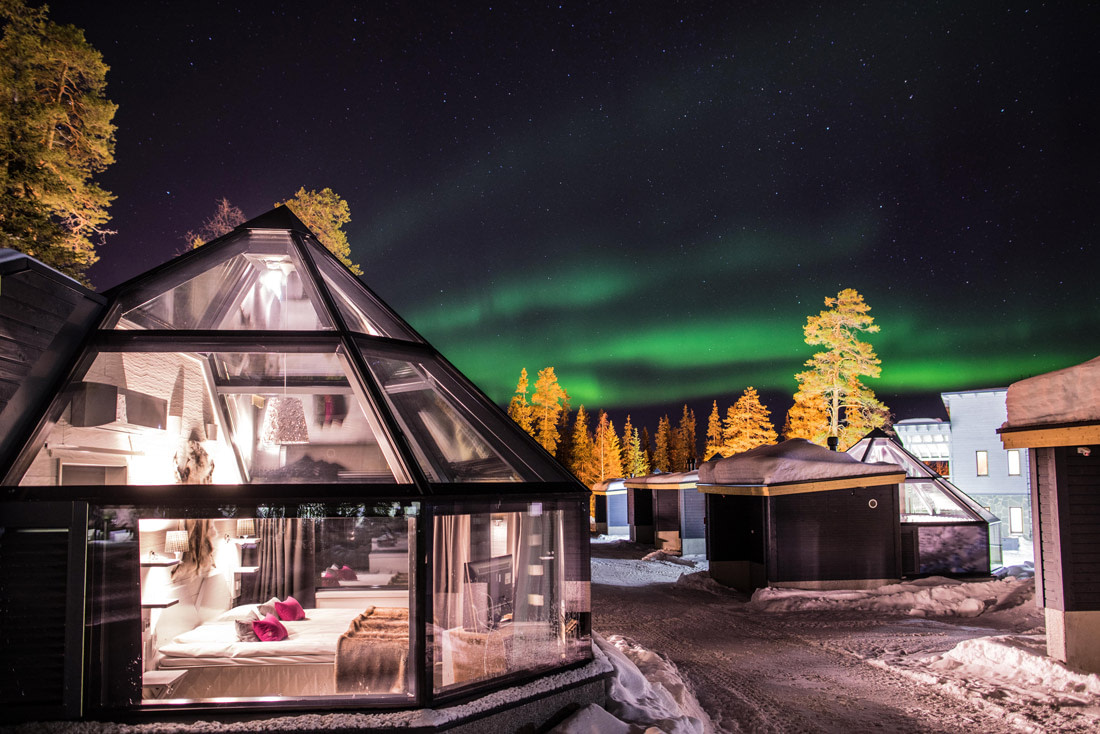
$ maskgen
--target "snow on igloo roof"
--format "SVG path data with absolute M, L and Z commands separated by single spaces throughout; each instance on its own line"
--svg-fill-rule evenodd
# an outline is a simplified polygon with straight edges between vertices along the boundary
M 650 474 L 640 477 L 634 477 L 624 481 L 628 486 L 647 485 L 662 485 L 695 484 L 699 481 L 699 471 L 693 470 L 684 472 L 666 472 Z
M 1007 417 L 1006 426 L 1025 426 L 1041 424 L 1055 424 L 1094 421 L 1100 420 L 1100 356 L 1081 364 L 1019 381 L 1009 386 L 1006 399 Z
M 885 462 L 862 463 L 845 452 L 835 452 L 802 439 L 790 439 L 776 445 L 765 445 L 728 458 L 713 459 L 701 465 L 698 472 L 700 484 L 757 485 L 821 481 L 833 479 L 892 474 L 905 471 L 899 465 Z

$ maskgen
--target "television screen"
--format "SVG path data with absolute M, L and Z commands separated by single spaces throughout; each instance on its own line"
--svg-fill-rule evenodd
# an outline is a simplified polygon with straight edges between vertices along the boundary
M 510 620 L 513 612 L 513 558 L 510 554 L 493 558 L 466 562 L 465 568 L 467 589 L 465 606 L 467 613 L 464 617 L 464 626 L 477 630 L 493 629 Z

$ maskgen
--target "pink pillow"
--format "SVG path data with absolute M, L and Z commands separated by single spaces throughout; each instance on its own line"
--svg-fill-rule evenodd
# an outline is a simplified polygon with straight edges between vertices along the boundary
M 337 579 L 353 581 L 357 580 L 357 576 L 355 570 L 345 565 L 337 571 Z
M 260 641 L 279 641 L 288 638 L 288 632 L 274 614 L 268 614 L 264 619 L 252 621 L 253 630 Z
M 304 611 L 300 603 L 292 596 L 288 596 L 284 602 L 275 602 L 275 609 L 279 619 L 283 621 L 296 621 L 305 619 Z

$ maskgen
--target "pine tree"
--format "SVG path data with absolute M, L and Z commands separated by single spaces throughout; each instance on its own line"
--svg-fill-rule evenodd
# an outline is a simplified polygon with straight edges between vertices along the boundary
M 559 384 L 553 367 L 547 367 L 539 371 L 532 400 L 532 418 L 535 437 L 549 453 L 554 454 L 559 443 L 558 420 L 562 407 L 562 401 L 566 393 Z
M 635 458 L 633 454 L 632 436 L 634 429 L 632 425 L 630 415 L 628 414 L 624 425 L 622 437 L 620 443 L 622 454 L 623 476 L 627 476 L 631 474 L 631 468 L 635 463 Z
M 246 218 L 241 209 L 231 204 L 224 196 L 216 204 L 215 211 L 213 215 L 203 222 L 198 230 L 186 232 L 185 239 L 189 248 L 194 249 L 233 230 L 236 226 L 244 222 Z
M 788 439 L 799 438 L 824 445 L 828 432 L 829 418 L 825 408 L 825 400 L 819 395 L 812 395 L 806 390 L 800 389 L 793 395 L 793 403 L 786 415 L 783 431 L 783 438 Z
M 4 26 L 0 42 L 0 246 L 22 251 L 86 284 L 86 270 L 99 259 L 95 250 L 112 231 L 105 228 L 113 195 L 91 179 L 114 162 L 115 127 L 112 121 L 118 107 L 105 97 L 107 67 L 100 53 L 86 42 L 83 31 L 71 25 L 57 25 L 48 19 L 46 6 L 33 9 L 20 0 L 0 0 L 0 21 Z
M 685 403 L 678 429 L 681 439 L 682 450 L 684 453 L 683 470 L 689 470 L 697 465 L 698 454 L 696 434 L 696 422 L 694 413 Z
M 508 416 L 530 435 L 535 435 L 532 423 L 532 407 L 527 400 L 527 395 L 529 382 L 526 368 L 522 368 L 515 392 L 508 406 Z
M 593 457 L 593 438 L 588 426 L 588 416 L 583 405 L 578 408 L 572 434 L 572 441 L 573 449 L 569 468 L 581 483 L 590 488 L 598 481 L 594 473 L 595 463 Z
M 644 455 L 646 467 L 646 473 L 648 473 L 655 467 L 654 454 L 651 438 L 647 427 L 643 426 L 641 430 L 640 441 L 642 451 Z
M 563 387 L 562 409 L 559 416 L 558 425 L 558 433 L 561 438 L 555 455 L 559 462 L 568 467 L 572 460 L 573 447 L 572 424 L 571 426 L 572 414 L 570 406 L 570 397 Z
M 803 403 L 820 402 L 828 419 L 824 437 L 816 433 L 814 440 L 820 441 L 830 436 L 837 437 L 839 450 L 844 450 L 872 429 L 883 426 L 889 418 L 889 411 L 861 381 L 861 377 L 877 378 L 881 372 L 880 362 L 870 344 L 859 339 L 860 332 L 875 333 L 880 329 L 869 314 L 870 308 L 856 290 L 848 288 L 841 291 L 836 298 L 825 298 L 826 309 L 817 316 L 808 317 L 804 330 L 805 342 L 812 346 L 825 346 L 826 350 L 815 354 L 805 364 L 809 369 L 796 374 Z
M 704 462 L 720 453 L 722 442 L 722 423 L 716 399 L 713 403 L 712 412 L 709 417 L 706 438 L 706 443 L 704 455 Z
M 764 445 L 776 443 L 778 437 L 771 422 L 769 409 L 761 403 L 757 391 L 752 387 L 748 387 L 734 405 L 729 408 L 723 432 L 722 455 L 728 457 Z
M 650 467 L 645 450 L 642 446 L 641 438 L 637 429 L 635 428 L 632 433 L 630 444 L 630 450 L 631 462 L 628 466 L 624 466 L 625 473 L 631 476 L 644 476 L 650 473 Z
M 288 200 L 276 203 L 276 206 L 285 205 L 310 229 L 320 242 L 356 275 L 363 275 L 361 268 L 350 260 L 350 246 L 342 227 L 351 220 L 349 204 L 330 188 L 324 188 L 319 192 L 315 190 L 306 191 L 303 186 Z
M 597 481 L 602 481 L 623 476 L 623 467 L 621 457 L 621 446 L 613 424 L 604 411 L 600 411 L 594 438 L 594 457 L 597 470 Z
M 672 433 L 668 416 L 667 415 L 660 418 L 655 439 L 655 446 L 652 466 L 655 470 L 665 472 L 671 471 L 671 453 Z

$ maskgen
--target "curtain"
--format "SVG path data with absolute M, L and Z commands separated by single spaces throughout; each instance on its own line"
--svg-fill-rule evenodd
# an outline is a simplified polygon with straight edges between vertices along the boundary
M 321 583 L 315 568 L 315 527 L 313 521 L 293 518 L 262 518 L 257 521 L 258 549 L 258 567 L 254 603 L 262 603 L 273 597 L 284 599 L 288 596 L 294 596 L 304 608 L 315 608 L 315 588 Z
M 434 622 L 437 627 L 444 630 L 461 626 L 463 622 L 463 611 L 465 576 L 465 565 L 469 558 L 471 542 L 471 519 L 469 515 L 435 516 L 434 533 L 433 574 Z

